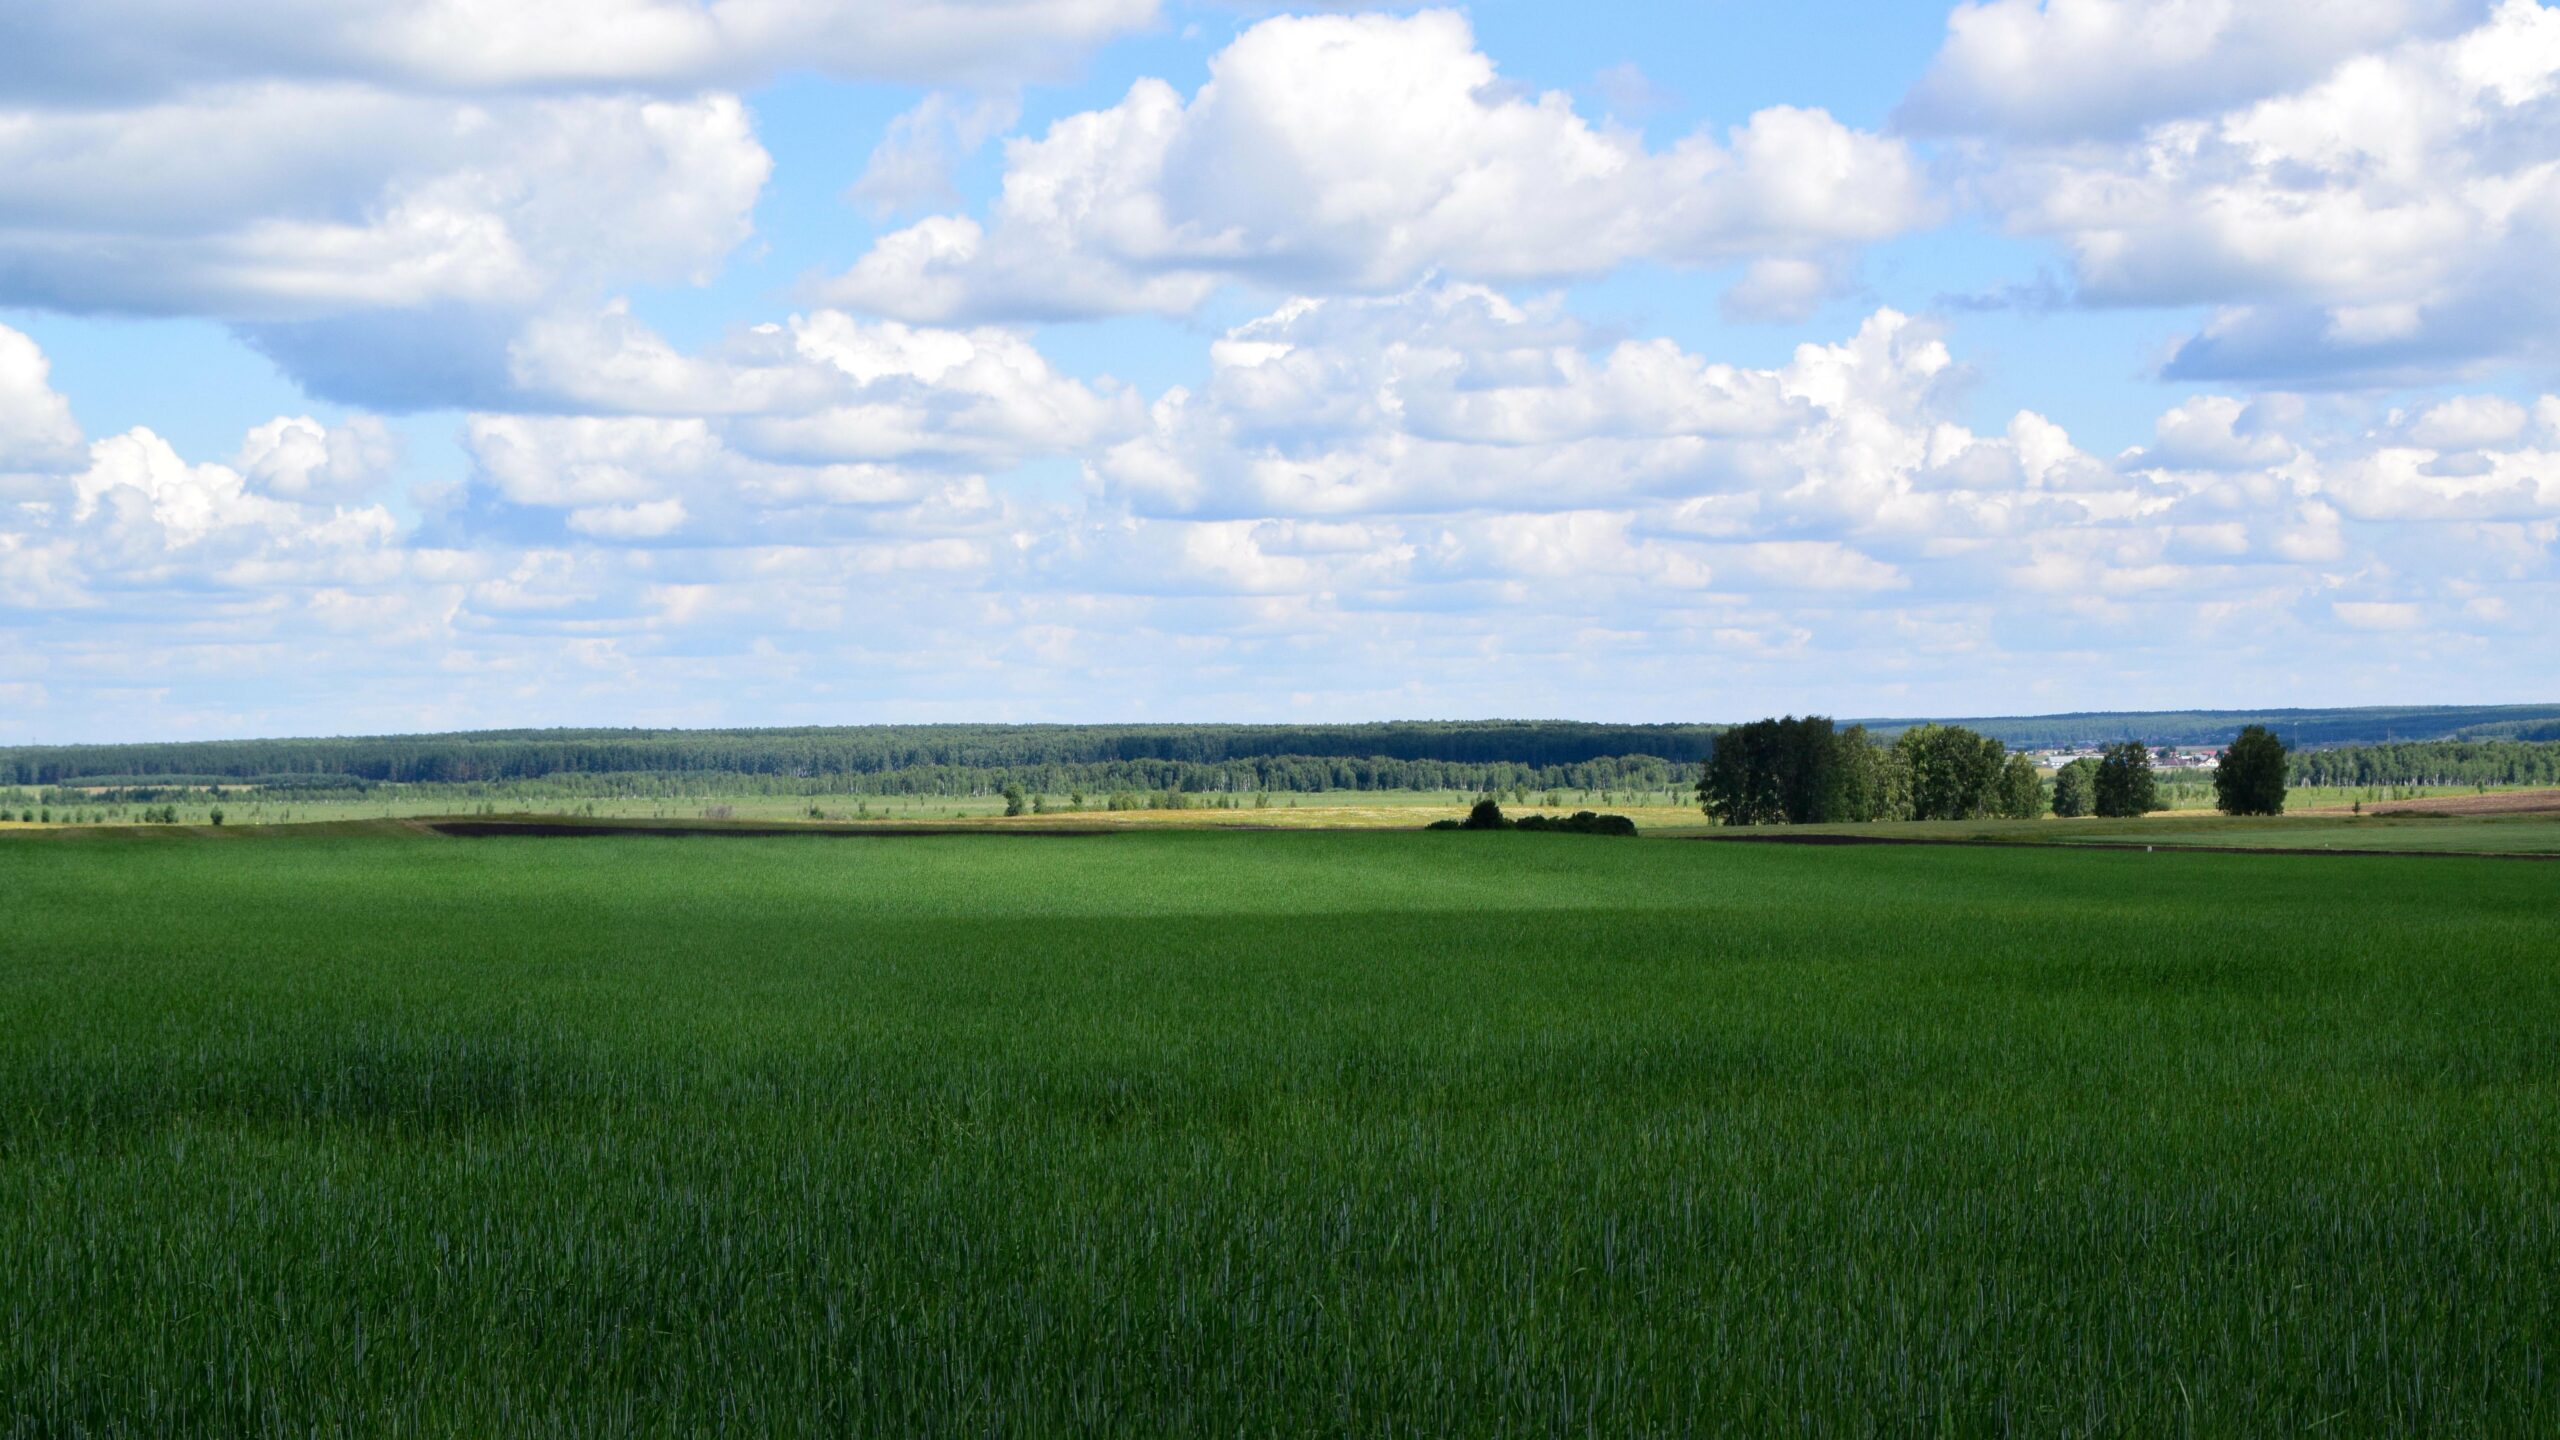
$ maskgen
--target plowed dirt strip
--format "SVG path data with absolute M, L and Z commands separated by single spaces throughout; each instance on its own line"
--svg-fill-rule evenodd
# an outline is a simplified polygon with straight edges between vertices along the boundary
M 709 825 L 646 825 L 593 823 L 478 821 L 431 822 L 424 828 L 456 838 L 526 837 L 531 838 L 609 838 L 619 836 L 703 838 L 759 838 L 821 836 L 860 838 L 896 838 L 958 835 L 1063 838 L 1104 836 L 1121 832 L 1097 828 L 1031 828 L 990 825 L 956 826 L 903 825 L 856 828 L 820 825 L 773 826 Z
M 2469 816 L 2548 814 L 2560 813 L 2560 788 L 2415 799 L 2368 804 L 2363 809 L 2365 814 L 2432 814 Z

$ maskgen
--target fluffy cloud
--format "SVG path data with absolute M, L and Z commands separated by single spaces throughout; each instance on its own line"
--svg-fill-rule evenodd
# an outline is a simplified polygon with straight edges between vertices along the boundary
M 2356 616 L 2417 613 L 2427 634 L 2508 623 L 2507 605 L 2443 607 L 2412 596 L 2552 583 L 2552 535 L 2560 532 L 2560 429 L 2560 405 L 2471 395 L 2342 431 L 2337 408 L 2283 396 L 2193 396 L 2161 416 L 2156 444 L 2105 460 L 2032 411 L 1986 433 L 1958 421 L 1960 367 L 1928 325 L 1884 311 L 1840 343 L 1803 345 L 1787 365 L 1761 370 L 1711 364 L 1660 341 L 1594 345 L 1551 306 L 1523 305 L 1474 287 L 1438 284 L 1385 300 L 1296 301 L 1216 344 L 1208 384 L 1162 398 L 1147 430 L 1089 467 L 1096 498 L 1120 510 L 1123 562 L 1204 588 L 1202 546 L 1235 576 L 1231 593 L 1405 611 L 1446 594 L 1475 614 L 1614 613 L 1631 604 L 1671 604 L 1750 623 L 1698 623 L 1753 653 L 1785 651 L 1863 614 L 1989 651 L 1993 624 L 2017 644 L 2107 644 L 2149 614 L 2197 641 L 2240 616 L 2286 617 L 2303 644 Z M 1090 537 L 1079 545 L 1084 583 L 1113 583 Z M 1339 549 L 1296 541 L 1301 532 L 1353 537 Z
M 854 6 L 823 0 L 433 0 L 267 0 L 249 6 L 205 6 L 185 0 L 19 0 L 0 13 L 0 94 L 69 98 L 136 97 L 240 80 L 353 81 L 400 89 L 479 92 L 639 87 L 678 91 L 753 83 L 787 71 L 812 70 L 848 78 L 984 80 L 1054 72 L 1083 50 L 1152 21 L 1157 0 L 873 0 Z
M 339 426 L 325 426 L 308 417 L 279 417 L 249 431 L 235 463 L 251 484 L 287 500 L 359 499 L 375 488 L 399 457 L 397 439 L 378 418 L 360 415 Z
M 9 473 L 52 470 L 68 463 L 77 452 L 81 436 L 66 399 L 50 387 L 50 362 L 31 338 L 5 326 L 0 326 L 0 484 Z
M 693 545 L 959 532 L 984 535 L 1008 517 L 986 477 L 1108 444 L 1136 431 L 1143 417 L 1134 393 L 1061 376 L 1021 333 L 999 329 L 948 330 L 869 321 L 826 309 L 742 330 L 705 353 L 683 354 L 616 305 L 593 312 L 551 315 L 526 330 L 512 351 L 512 385 L 538 413 L 474 415 L 468 425 L 477 521 L 503 534 L 567 532 L 603 541 L 667 541 Z
M 515 508 L 508 524 L 484 514 L 479 543 L 501 543 L 558 527 L 602 540 L 680 539 L 691 544 L 810 543 L 861 535 L 944 529 L 985 530 L 1006 516 L 981 476 L 888 462 L 776 462 L 734 448 L 725 424 L 700 418 L 483 416 L 470 420 L 467 442 L 483 501 Z
M 95 441 L 85 468 L 69 476 L 61 494 L 26 511 L 50 537 L 72 546 L 70 585 L 85 602 L 104 592 L 212 585 L 254 590 L 325 580 L 377 579 L 398 559 L 387 550 L 397 526 L 380 506 L 323 510 L 278 499 L 253 489 L 239 472 L 216 463 L 188 464 L 165 439 L 146 428 Z
M 1587 713 L 1598 695 L 1656 714 L 1726 714 L 1897 692 L 1925 710 L 2086 700 L 2092 677 L 2146 677 L 2170 701 L 2200 649 L 2253 655 L 2286 685 L 2349 672 L 2384 632 L 2399 676 L 2463 674 L 2484 647 L 2542 644 L 2560 578 L 2560 399 L 2468 394 L 2374 414 L 2337 400 L 2191 395 L 2160 417 L 2155 443 L 2104 459 L 2032 411 L 1987 428 L 1966 422 L 1959 359 L 1930 324 L 1889 312 L 1767 368 L 1718 363 L 1663 341 L 1594 337 L 1555 304 L 1443 281 L 1388 298 L 1296 300 L 1218 340 L 1204 385 L 1164 395 L 1113 445 L 1069 411 L 1130 403 L 1058 376 L 1013 332 L 934 330 L 817 312 L 687 355 L 613 310 L 560 319 L 545 362 L 624 353 L 622 405 L 472 417 L 466 483 L 416 495 L 414 521 L 372 501 L 392 451 L 378 423 L 281 417 L 250 432 L 232 463 L 193 462 L 147 429 L 77 446 L 0 508 L 0 662 L 61 726 L 104 725 L 137 685 L 188 698 L 151 706 L 155 726 L 263 730 L 594 719 L 814 721 L 877 713 L 1079 714 L 1102 692 L 1187 714 L 1365 713 L 1533 707 Z M 894 443 L 796 453 L 763 443 L 766 423 L 872 406 Z M 1100 443 L 1081 498 L 1025 476 Z M 666 366 L 701 380 L 710 408 L 682 414 Z
M 2018 509 L 2054 503 L 2087 509 L 2088 497 L 2058 499 L 2099 468 L 2040 417 L 2022 415 L 2005 435 L 1977 436 L 1946 421 L 1954 361 L 1931 327 L 1887 310 L 1838 345 L 1803 345 L 1787 366 L 1757 370 L 1710 362 L 1663 340 L 1622 341 L 1597 350 L 1551 301 L 1525 305 L 1481 287 L 1442 283 L 1381 299 L 1301 300 L 1238 328 L 1212 348 L 1211 379 L 1196 393 L 1178 388 L 1156 402 L 1147 432 L 1113 448 L 1089 469 L 1100 495 L 1147 515 L 1334 515 L 1583 509 L 1596 503 L 1663 505 L 1689 533 L 1723 535 L 1742 527 L 1840 523 L 1914 532 L 1963 512 L 1984 525 Z
M 0 114 L 0 294 L 61 309 L 198 313 L 254 322 L 439 304 L 530 306 L 563 286 L 698 278 L 747 233 L 747 215 L 770 167 L 738 101 L 721 95 L 681 101 L 588 97 L 463 104 L 340 87 L 259 87 L 188 96 L 133 110 Z
M 1154 20 L 1156 0 L 897 0 L 851 7 L 814 0 L 586 0 L 531 6 L 487 0 L 307 0 L 213 8 L 161 0 L 29 1 L 0 12 L 0 302 L 66 311 L 204 315 L 229 322 L 317 395 L 382 407 L 508 403 L 504 349 L 525 316 L 636 285 L 701 282 L 744 240 L 771 163 L 735 90 L 803 70 L 844 78 L 951 82 L 1001 95 L 1025 79 L 1059 73 L 1096 44 Z M 966 147 L 1010 122 L 1008 107 L 949 105 L 949 115 L 922 113 L 883 149 L 872 190 L 883 197 L 923 200 L 939 148 Z
M 1032 456 L 1077 451 L 1135 426 L 1134 398 L 1116 385 L 1091 386 L 1059 374 L 1022 333 L 988 326 L 962 331 L 869 321 L 826 309 L 748 328 L 705 355 L 682 355 L 617 304 L 595 312 L 554 314 L 531 325 L 510 350 L 512 386 L 528 406 L 574 413 L 733 417 L 724 428 L 744 449 L 797 462 L 892 461 L 938 464 L 1011 464 Z
M 1279 18 L 1252 27 L 1211 62 L 1211 79 L 1187 101 L 1163 81 L 1141 80 L 1117 107 L 1061 119 L 1042 138 L 1011 143 L 1003 190 L 986 220 L 939 215 L 886 237 L 827 290 L 839 302 L 906 319 L 1187 311 L 1228 280 L 1299 291 L 1372 292 L 1400 288 L 1433 269 L 1494 280 L 1595 273 L 1639 257 L 1700 266 L 1775 258 L 1791 264 L 1756 273 L 1741 302 L 1761 311 L 1795 311 L 1829 285 L 1844 250 L 1909 229 L 1929 209 L 1914 162 L 1897 142 L 1849 130 L 1820 110 L 1764 109 L 1721 140 L 1701 133 L 1659 152 L 1628 131 L 1592 126 L 1562 94 L 1512 95 L 1456 13 L 1421 15 Z
M 2502 358 L 2546 356 L 2560 309 L 2543 273 L 2560 237 L 2560 166 L 2548 141 L 2560 91 L 2560 12 L 2526 0 L 2506 0 L 2476 26 L 2444 37 L 2375 34 L 2398 8 L 2385 4 L 2321 7 L 2319 26 L 2283 7 L 2228 7 L 2230 25 L 2295 24 L 2322 36 L 2303 62 L 2308 83 L 2216 112 L 2150 124 L 2129 140 L 2050 141 L 1993 131 L 1975 152 L 1978 194 L 2018 232 L 2053 237 L 2072 254 L 2082 300 L 2101 305 L 2215 305 L 2211 321 L 2177 351 L 2167 371 L 2175 379 L 2424 378 Z M 2064 15 L 2134 13 L 2129 7 L 2054 4 L 2036 23 L 2059 26 Z M 2028 16 L 2026 7 L 1993 6 L 1964 23 Z M 2181 7 L 2144 9 L 2155 20 Z
M 6 629 L 8 605 L 33 611 L 94 608 L 111 595 L 212 589 L 262 595 L 327 580 L 377 582 L 400 567 L 394 517 L 380 504 L 354 504 L 378 486 L 397 454 L 396 440 L 379 420 L 363 415 L 329 427 L 307 417 L 281 417 L 250 430 L 233 465 L 187 462 L 165 438 L 142 426 L 85 444 L 63 398 L 48 386 L 48 359 L 25 335 L 0 327 L 0 629 Z
M 0 109 L 0 302 L 66 311 L 201 315 L 225 321 L 317 396 L 378 409 L 508 403 L 504 348 L 528 315 L 635 284 L 706 280 L 750 230 L 749 217 L 771 167 L 741 102 L 724 94 L 658 99 L 616 94 L 459 99 L 338 84 L 276 84 L 191 91 L 123 109 Z
M 949 92 L 935 92 L 891 122 L 887 133 L 872 152 L 863 174 L 848 192 L 848 197 L 882 214 L 908 208 L 957 201 L 951 174 L 956 163 L 1015 125 L 1020 113 L 1019 97 L 1009 93 L 965 97 Z
M 1901 108 L 1901 122 L 1918 130 L 2050 138 L 2127 132 L 2143 124 L 2230 106 L 2310 82 L 2358 52 L 2477 16 L 2481 0 L 1967 0 L 1952 11 L 1945 46 Z

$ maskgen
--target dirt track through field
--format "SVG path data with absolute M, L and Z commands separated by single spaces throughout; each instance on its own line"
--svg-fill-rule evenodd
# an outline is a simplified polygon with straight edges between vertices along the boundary
M 1116 829 L 1087 827 L 1071 829 L 994 826 L 915 826 L 852 828 L 828 826 L 715 826 L 596 824 L 494 821 L 428 821 L 425 827 L 440 834 L 460 838 L 526 837 L 535 838 L 580 838 L 630 836 L 696 838 L 758 838 L 819 836 L 845 838 L 896 838 L 955 835 L 1066 838 L 1101 836 L 1124 832 Z
M 2433 797 L 2367 804 L 2363 810 L 2367 814 L 2481 816 L 2506 815 L 2560 814 L 2560 789 L 2541 790 Z

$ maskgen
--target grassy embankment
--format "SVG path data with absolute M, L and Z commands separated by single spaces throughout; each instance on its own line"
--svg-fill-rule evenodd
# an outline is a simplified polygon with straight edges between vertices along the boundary
M 464 840 L 353 831 L 0 839 L 0 1385 L 15 1433 L 1638 1434 L 1690 1432 L 2551 1433 L 2560 1328 L 2560 870 L 2489 861 L 1667 844 L 1519 835 L 1130 834 L 1086 839 Z

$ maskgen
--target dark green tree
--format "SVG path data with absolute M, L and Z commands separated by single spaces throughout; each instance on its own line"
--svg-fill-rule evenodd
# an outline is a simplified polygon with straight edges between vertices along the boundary
M 2045 814 L 2047 807 L 2045 787 L 2033 761 L 2027 756 L 2014 754 L 2007 757 L 2002 768 L 2000 791 L 2000 812 L 2004 817 L 2014 819 L 2036 819 Z
M 1836 820 L 1863 823 L 1887 817 L 1891 801 L 1891 788 L 1886 761 L 1889 751 L 1873 742 L 1863 725 L 1854 725 L 1837 733 L 1835 750 L 1840 776 L 1841 809 Z
M 1488 795 L 1476 802 L 1460 828 L 1471 830 L 1494 830 L 1514 828 L 1513 823 L 1502 814 L 1498 801 Z
M 1026 811 L 1026 797 L 1020 786 L 1014 783 L 1008 783 L 1004 787 L 1002 793 L 1005 804 L 1004 814 L 1009 817 L 1022 816 Z
M 2279 737 L 2262 725 L 2245 726 L 2221 757 L 2214 778 L 2217 808 L 2228 815 L 2277 815 L 2283 812 L 2287 795 L 2288 751 Z
M 1864 744 L 1862 731 L 1854 740 L 1837 732 L 1829 718 L 1788 716 L 1736 726 L 1719 735 L 1703 768 L 1696 794 L 1705 813 L 1727 825 L 1821 823 L 1852 818 L 1853 768 L 1847 761 L 1851 744 Z
M 2095 813 L 2095 774 L 2098 768 L 2097 760 L 2083 757 L 2068 762 L 2058 769 L 2054 779 L 2052 802 L 2053 814 L 2063 818 L 2081 818 Z
M 2149 750 L 2140 741 L 2126 741 L 2105 747 L 2093 776 L 2093 797 L 2096 814 L 2108 817 L 2135 817 L 2161 808 Z
M 1922 820 L 1979 818 L 2001 812 L 2003 773 L 2008 752 L 2001 742 L 1961 727 L 1927 724 L 1903 732 L 1892 747 L 1909 766 L 1909 818 Z

